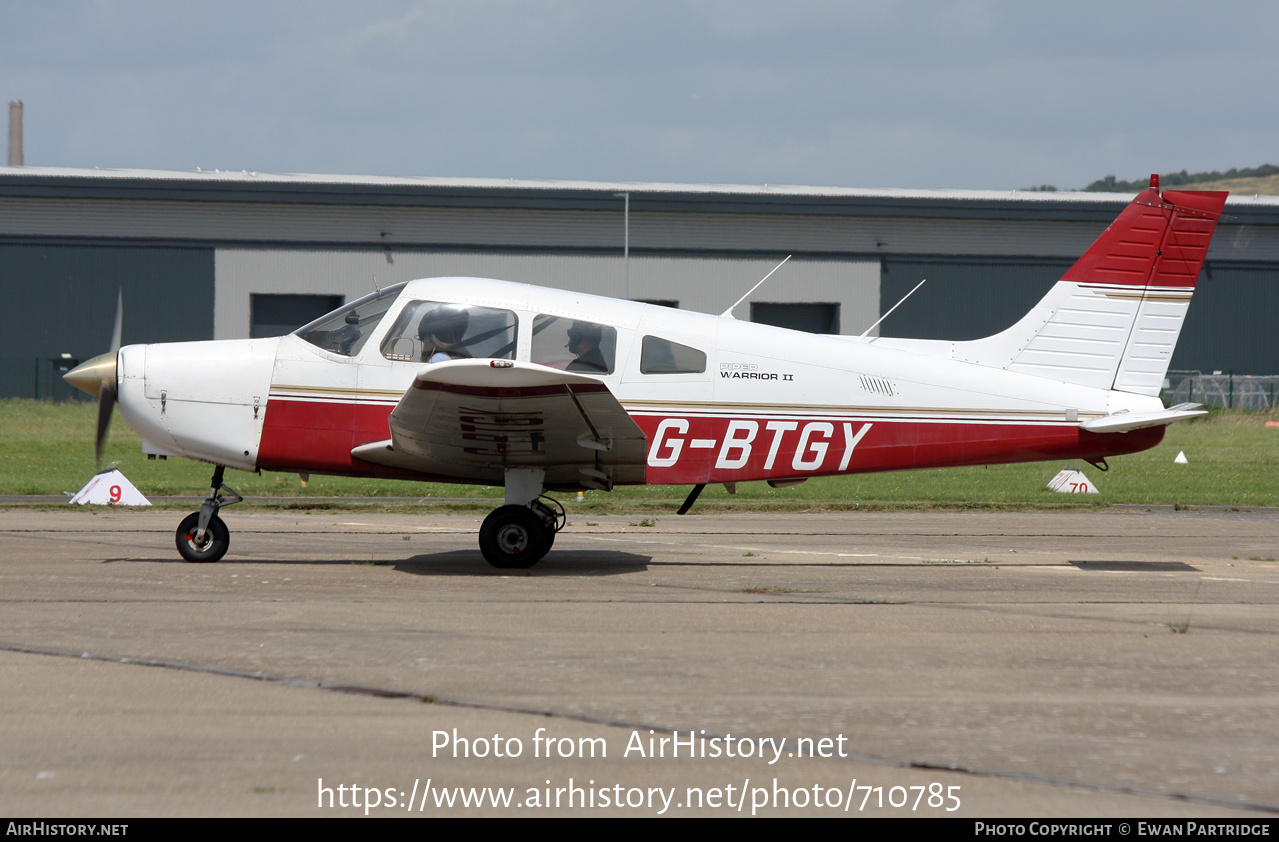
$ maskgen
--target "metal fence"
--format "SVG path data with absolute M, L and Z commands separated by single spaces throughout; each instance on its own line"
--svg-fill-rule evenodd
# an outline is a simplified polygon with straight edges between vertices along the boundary
M 1170 371 L 1168 375 L 1169 386 L 1166 392 L 1173 404 L 1189 402 L 1235 409 L 1262 410 L 1279 408 L 1279 376 L 1262 376 L 1215 372 L 1211 374 L 1203 374 L 1197 371 Z
M 63 381 L 62 375 L 80 361 L 72 359 L 30 357 L 0 356 L 0 398 L 29 398 L 62 401 L 88 397 Z

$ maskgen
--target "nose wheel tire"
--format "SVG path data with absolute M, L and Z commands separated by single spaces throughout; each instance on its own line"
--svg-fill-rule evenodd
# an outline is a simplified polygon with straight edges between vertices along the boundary
M 481 551 L 487 561 L 496 568 L 507 569 L 522 569 L 532 567 L 548 552 L 554 539 L 554 531 L 537 515 L 526 506 L 506 505 L 490 513 L 483 522 L 479 535 L 479 543 Z
M 217 562 L 224 556 L 229 547 L 229 530 L 216 514 L 210 519 L 203 541 L 197 541 L 196 536 L 199 523 L 199 513 L 195 512 L 183 519 L 176 532 L 176 546 L 182 557 L 188 562 L 203 563 Z

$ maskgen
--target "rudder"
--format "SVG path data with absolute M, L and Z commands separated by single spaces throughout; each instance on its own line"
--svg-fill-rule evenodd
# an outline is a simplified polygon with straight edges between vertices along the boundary
M 1030 312 L 1009 329 L 985 339 L 953 343 L 954 358 L 1086 386 L 1154 396 L 1159 394 L 1227 192 L 1167 191 L 1161 196 L 1154 186 L 1140 193 Z
M 1154 185 L 1136 197 L 1130 205 L 1062 279 L 1111 299 L 1127 299 L 1132 301 L 1127 334 L 1109 387 L 1115 390 L 1154 396 L 1160 393 L 1191 298 L 1228 193 L 1197 191 L 1165 191 L 1161 197 Z

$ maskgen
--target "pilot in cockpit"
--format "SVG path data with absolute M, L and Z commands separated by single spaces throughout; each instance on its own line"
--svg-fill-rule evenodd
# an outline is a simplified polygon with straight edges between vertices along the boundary
M 469 316 L 465 308 L 455 305 L 441 305 L 430 310 L 420 321 L 418 333 L 422 343 L 422 362 L 433 363 L 461 359 L 468 359 L 472 356 L 462 343 L 469 324 Z

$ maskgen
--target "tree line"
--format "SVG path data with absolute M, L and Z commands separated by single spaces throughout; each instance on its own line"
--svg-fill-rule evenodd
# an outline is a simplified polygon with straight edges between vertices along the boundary
M 1216 171 L 1189 173 L 1184 169 L 1178 172 L 1160 175 L 1160 188 L 1233 179 L 1259 177 L 1279 174 L 1279 166 L 1265 164 L 1259 167 L 1249 168 L 1232 168 L 1226 172 Z M 1083 188 L 1083 192 L 1138 192 L 1149 186 L 1149 180 L 1117 181 L 1113 174 L 1095 181 Z
M 1160 175 L 1160 184 L 1161 188 L 1233 179 L 1261 177 L 1279 174 L 1279 166 L 1268 164 L 1252 168 L 1232 168 L 1227 171 L 1210 171 L 1190 173 L 1185 170 Z M 1148 178 L 1129 181 L 1118 181 L 1114 175 L 1108 175 L 1082 188 L 1082 192 L 1139 192 L 1149 186 Z M 1058 187 L 1050 184 L 1044 184 L 1023 189 L 1028 192 L 1058 192 Z

